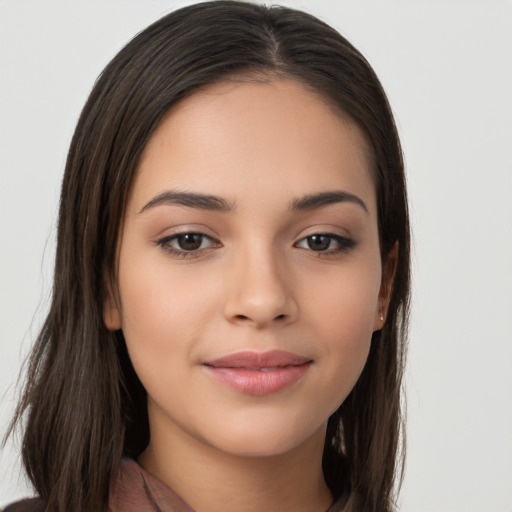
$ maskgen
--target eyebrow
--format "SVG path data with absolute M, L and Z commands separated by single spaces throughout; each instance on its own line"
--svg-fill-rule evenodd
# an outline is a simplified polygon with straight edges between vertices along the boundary
M 170 190 L 157 195 L 146 204 L 138 213 L 142 213 L 147 210 L 162 205 L 180 205 L 198 209 L 222 212 L 232 212 L 235 208 L 235 203 L 231 203 L 220 197 L 212 195 L 197 193 Z M 322 208 L 333 204 L 347 202 L 360 206 L 365 212 L 369 212 L 366 204 L 357 196 L 345 191 L 335 190 L 337 191 L 327 191 L 314 194 L 310 194 L 295 199 L 290 202 L 289 209 L 293 211 L 307 211 Z
M 368 213 L 368 209 L 364 201 L 357 196 L 348 192 L 339 190 L 329 191 L 306 195 L 300 198 L 295 199 L 291 202 L 290 209 L 294 211 L 306 211 L 325 207 L 333 204 L 346 202 L 353 203 L 361 207 L 364 211 Z
M 229 212 L 233 210 L 235 205 L 230 203 L 223 199 L 216 196 L 197 193 L 174 191 L 171 190 L 163 192 L 152 199 L 138 212 L 141 213 L 149 209 L 162 205 L 180 205 L 200 209 L 223 212 Z

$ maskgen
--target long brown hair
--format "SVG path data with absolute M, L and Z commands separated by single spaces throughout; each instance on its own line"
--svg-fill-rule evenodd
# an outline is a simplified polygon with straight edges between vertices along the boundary
M 102 310 L 109 283 L 116 283 L 116 248 L 128 192 L 146 143 L 170 107 L 201 87 L 231 77 L 284 76 L 299 80 L 357 123 L 364 132 L 371 148 L 378 204 L 380 244 L 383 260 L 395 244 L 400 249 L 387 319 L 382 331 L 374 332 L 368 361 L 354 389 L 329 421 L 323 461 L 325 478 L 335 497 L 343 487 L 350 487 L 349 511 L 386 512 L 393 508 L 393 490 L 403 453 L 401 390 L 409 294 L 409 226 L 403 161 L 400 144 L 390 107 L 377 77 L 363 56 L 335 30 L 308 14 L 282 7 L 269 7 L 233 1 L 201 3 L 172 12 L 140 33 L 120 51 L 99 77 L 83 109 L 69 151 L 61 192 L 55 269 L 51 307 L 30 358 L 27 383 L 11 427 L 26 420 L 22 451 L 25 469 L 49 512 L 106 510 L 109 488 L 124 453 L 136 457 L 147 445 L 149 434 L 145 391 L 130 364 L 122 331 L 111 332 L 104 326 Z

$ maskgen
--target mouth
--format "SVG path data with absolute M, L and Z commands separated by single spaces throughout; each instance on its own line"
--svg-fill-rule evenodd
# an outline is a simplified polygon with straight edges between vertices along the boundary
M 236 391 L 244 394 L 261 396 L 276 393 L 298 382 L 303 378 L 313 361 L 308 358 L 284 351 L 273 350 L 261 353 L 248 351 L 240 352 L 203 363 L 204 368 L 216 381 Z

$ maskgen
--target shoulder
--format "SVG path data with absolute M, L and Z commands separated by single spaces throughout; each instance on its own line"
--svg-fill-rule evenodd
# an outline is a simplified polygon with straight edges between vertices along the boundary
M 0 510 L 3 512 L 44 512 L 45 507 L 43 501 L 38 498 L 32 498 L 19 501 L 11 504 Z

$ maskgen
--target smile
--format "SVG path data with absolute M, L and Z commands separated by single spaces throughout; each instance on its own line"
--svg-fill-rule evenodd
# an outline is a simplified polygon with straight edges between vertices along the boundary
M 292 385 L 302 379 L 312 363 L 310 359 L 287 352 L 276 350 L 262 353 L 245 351 L 237 353 L 207 362 L 203 364 L 208 373 L 218 382 L 244 394 L 261 396 L 275 393 Z

